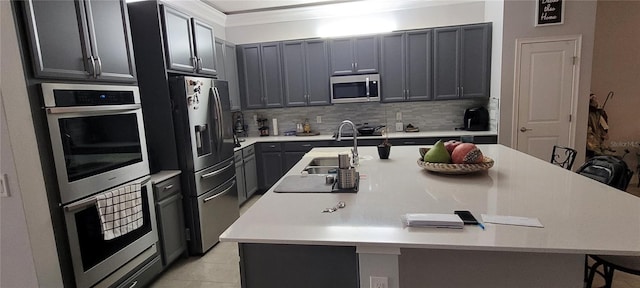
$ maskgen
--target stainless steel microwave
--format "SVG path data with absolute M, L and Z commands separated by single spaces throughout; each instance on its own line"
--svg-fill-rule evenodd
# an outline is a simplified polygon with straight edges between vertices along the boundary
M 374 101 L 379 102 L 380 100 L 380 78 L 379 74 L 364 74 L 362 75 L 339 76 L 331 77 L 330 81 L 331 89 L 331 103 L 349 103 Z

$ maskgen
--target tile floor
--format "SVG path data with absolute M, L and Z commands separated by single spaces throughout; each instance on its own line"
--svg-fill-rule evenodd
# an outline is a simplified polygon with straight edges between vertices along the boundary
M 179 259 L 150 286 L 153 288 L 176 287 L 195 288 L 203 287 L 222 288 L 241 288 L 239 273 L 239 257 L 236 243 L 225 242 L 219 243 L 204 255 L 200 257 L 191 257 Z M 616 270 L 613 286 L 615 288 L 635 288 L 640 287 L 640 277 L 622 272 Z M 239 208 L 241 214 L 248 209 L 259 199 L 261 195 L 255 195 Z M 640 197 L 640 189 L 633 183 L 626 192 L 633 194 Z M 594 282 L 594 287 L 604 287 L 604 282 L 601 277 L 596 276 Z

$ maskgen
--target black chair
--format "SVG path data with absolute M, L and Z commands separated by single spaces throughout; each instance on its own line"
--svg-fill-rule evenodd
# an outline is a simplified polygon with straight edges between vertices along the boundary
M 611 288 L 613 278 L 615 270 L 617 270 L 640 276 L 640 257 L 634 256 L 604 256 L 588 255 L 596 262 L 589 268 L 590 270 L 587 280 L 587 288 L 591 288 L 592 286 L 594 277 L 596 273 L 600 274 L 605 279 L 605 288 Z M 599 266 L 603 266 L 603 272 L 598 271 Z
M 571 148 L 555 145 L 554 144 L 552 152 L 551 163 L 557 165 L 566 169 L 571 170 L 577 154 L 576 150 Z
M 633 171 L 630 170 L 624 161 L 617 157 L 611 156 L 597 156 L 586 161 L 576 172 L 582 175 L 603 183 L 607 185 L 625 191 L 633 175 Z M 605 281 L 605 287 L 610 288 L 612 283 L 614 272 L 616 270 L 624 271 L 631 274 L 640 275 L 640 257 L 630 256 L 589 255 L 585 256 L 585 279 L 587 288 L 592 287 L 594 277 L 596 273 L 604 277 Z M 595 262 L 592 266 L 588 266 L 588 258 L 592 258 Z M 603 265 L 603 272 L 596 270 Z

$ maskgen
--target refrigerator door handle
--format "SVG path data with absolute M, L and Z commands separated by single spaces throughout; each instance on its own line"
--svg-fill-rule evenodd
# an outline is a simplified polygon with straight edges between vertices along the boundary
M 232 187 L 236 184 L 236 180 L 233 180 L 228 188 L 222 192 L 214 195 L 207 198 L 203 199 L 204 204 L 205 203 L 209 201 L 224 195 L 230 192 Z
M 222 168 L 212 172 L 205 174 L 201 175 L 201 179 L 204 179 L 212 177 L 221 173 L 233 165 L 234 165 L 234 162 L 232 160 L 231 163 Z
M 218 90 L 214 85 L 213 90 L 216 103 L 216 114 L 218 114 L 218 130 L 219 142 L 218 151 L 222 151 L 224 134 L 224 124 L 222 104 L 220 97 L 219 91 Z

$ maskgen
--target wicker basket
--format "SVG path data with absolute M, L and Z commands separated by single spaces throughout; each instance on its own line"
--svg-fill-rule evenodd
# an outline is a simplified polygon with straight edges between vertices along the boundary
M 424 169 L 429 171 L 434 172 L 445 174 L 465 174 L 483 171 L 490 169 L 494 164 L 494 160 L 489 157 L 484 156 L 483 162 L 476 164 L 460 164 L 438 163 L 424 162 L 423 159 L 424 154 L 430 149 L 428 148 L 420 148 L 420 153 L 421 157 L 417 160 L 417 164 Z

